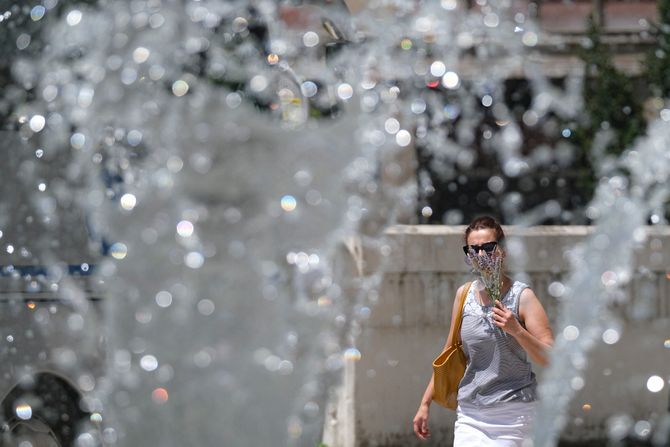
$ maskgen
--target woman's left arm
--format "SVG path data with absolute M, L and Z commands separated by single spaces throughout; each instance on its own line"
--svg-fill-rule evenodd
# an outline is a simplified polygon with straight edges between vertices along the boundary
M 498 302 L 493 309 L 494 323 L 506 332 L 513 336 L 529 355 L 533 362 L 543 367 L 548 365 L 548 352 L 553 345 L 554 339 L 545 310 L 532 289 L 526 288 L 521 293 L 519 305 L 519 317 L 524 322 L 525 328 L 520 324 L 511 311 Z

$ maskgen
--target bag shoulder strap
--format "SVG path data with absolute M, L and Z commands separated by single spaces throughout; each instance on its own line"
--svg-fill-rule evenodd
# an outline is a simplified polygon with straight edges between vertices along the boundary
M 459 297 L 459 303 L 458 312 L 456 316 L 456 324 L 454 327 L 454 332 L 451 338 L 452 342 L 452 346 L 461 345 L 461 333 L 462 319 L 463 311 L 467 295 L 471 286 L 472 282 L 467 282 L 464 286 L 460 296 Z

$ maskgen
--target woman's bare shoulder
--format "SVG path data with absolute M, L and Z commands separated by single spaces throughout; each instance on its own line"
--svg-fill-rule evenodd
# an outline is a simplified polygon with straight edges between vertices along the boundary
M 459 293 L 463 292 L 464 288 L 467 286 L 469 287 L 472 283 L 472 281 L 468 281 L 468 282 L 461 284 L 457 289 L 457 293 Z
M 524 285 L 524 287 L 521 292 L 519 297 L 523 300 L 538 300 L 538 298 L 536 294 L 533 289 L 529 286 L 528 285 Z
M 455 296 L 457 299 L 463 292 L 466 287 L 466 285 L 469 289 L 473 283 L 473 281 L 469 281 L 467 282 L 462 284 L 457 288 Z

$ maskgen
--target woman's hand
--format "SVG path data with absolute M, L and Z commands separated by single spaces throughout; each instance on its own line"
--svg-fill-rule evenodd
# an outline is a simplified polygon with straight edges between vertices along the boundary
M 422 404 L 419 408 L 415 416 L 413 421 L 414 429 L 415 434 L 422 440 L 426 440 L 430 437 L 430 433 L 428 428 L 429 408 L 427 404 Z
M 515 337 L 520 334 L 523 329 L 519 322 L 514 315 L 513 312 L 506 307 L 497 299 L 492 309 L 492 317 L 494 324 L 509 334 Z

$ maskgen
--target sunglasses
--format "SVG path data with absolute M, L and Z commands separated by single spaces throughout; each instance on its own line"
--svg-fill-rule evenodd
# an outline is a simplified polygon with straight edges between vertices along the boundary
M 498 244 L 495 240 L 494 242 L 489 242 L 479 245 L 466 245 L 462 247 L 464 252 L 466 255 L 470 254 L 470 250 L 472 250 L 476 253 L 479 253 L 482 249 L 486 254 L 491 254 L 496 248 Z

